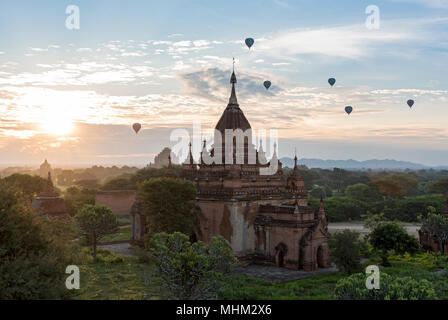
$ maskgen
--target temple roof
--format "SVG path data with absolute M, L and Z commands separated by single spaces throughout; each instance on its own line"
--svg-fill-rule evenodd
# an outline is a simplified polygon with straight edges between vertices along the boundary
M 234 71 L 233 70 L 230 81 L 232 85 L 231 95 L 229 99 L 229 102 L 215 128 L 223 133 L 225 132 L 225 129 L 240 129 L 244 131 L 251 128 L 251 127 L 243 112 L 239 107 L 236 96 L 235 85 L 237 81 Z

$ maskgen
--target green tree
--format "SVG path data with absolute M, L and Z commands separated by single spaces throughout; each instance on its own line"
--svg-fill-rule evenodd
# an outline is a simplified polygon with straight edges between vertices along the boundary
M 64 285 L 66 276 L 65 271 L 66 266 L 74 262 L 76 250 L 75 244 L 66 237 L 65 227 L 61 221 L 55 221 L 45 217 L 39 219 L 35 216 L 27 198 L 23 198 L 23 194 L 10 186 L 0 182 L 0 299 L 57 299 L 66 298 L 68 292 Z
M 73 217 L 83 206 L 88 204 L 93 206 L 95 203 L 95 190 L 88 189 L 84 188 L 80 189 L 76 187 L 68 187 L 64 193 L 64 198 L 66 205 L 66 209 L 68 214 Z
M 17 173 L 6 177 L 2 180 L 5 186 L 10 186 L 16 189 L 22 193 L 27 199 L 27 201 L 34 198 L 41 192 L 45 190 L 47 184 L 47 180 L 42 178 L 38 176 L 33 176 L 26 174 L 21 174 Z
M 150 233 L 166 232 L 171 233 L 176 231 L 191 235 L 193 233 L 196 220 L 196 214 L 194 201 L 196 197 L 196 189 L 192 182 L 186 180 L 182 180 L 174 178 L 152 178 L 142 183 L 139 187 L 138 196 L 144 207 L 144 213 L 148 218 L 148 225 Z
M 421 231 L 430 233 L 436 237 L 438 241 L 439 245 L 439 250 L 441 253 L 445 253 L 445 245 L 448 240 L 448 218 L 441 215 L 435 213 L 435 208 L 431 207 L 427 207 L 428 212 L 422 220 L 422 224 Z
M 429 190 L 430 194 L 431 193 L 448 194 L 448 178 L 443 178 L 434 183 L 430 185 Z
M 155 276 L 161 279 L 160 291 L 157 295 L 167 299 L 194 300 L 212 298 L 216 298 L 220 282 L 223 274 L 229 272 L 232 264 L 236 262 L 229 244 L 223 237 L 213 237 L 211 241 L 207 244 L 200 242 L 190 243 L 187 236 L 178 232 L 171 234 L 161 233 L 155 234 L 151 237 L 149 246 L 151 255 L 155 262 L 156 269 Z
M 179 165 L 173 165 L 171 169 L 166 167 L 158 169 L 156 168 L 148 167 L 138 170 L 130 179 L 131 182 L 136 185 L 152 178 L 175 177 L 180 178 L 182 174 L 182 167 Z
M 130 181 L 130 179 L 122 178 L 114 178 L 112 179 L 111 179 L 107 182 L 101 187 L 101 190 L 136 190 L 137 188 L 136 184 Z
M 367 275 L 362 273 L 358 273 L 342 279 L 337 282 L 335 289 L 335 295 L 337 299 L 342 300 L 428 300 L 437 299 L 433 285 L 429 281 L 424 279 L 419 281 L 410 277 L 396 278 L 393 277 L 381 272 L 380 275 L 380 289 L 367 289 L 366 286 Z
M 413 254 L 419 251 L 420 247 L 418 240 L 414 237 L 408 234 L 404 227 L 395 222 L 386 222 L 378 223 L 368 236 L 370 242 L 374 249 L 378 250 L 380 252 L 383 266 L 389 266 L 388 257 L 389 253 L 392 249 L 398 254 L 403 254 L 406 252 Z
M 353 198 L 362 201 L 381 201 L 382 199 L 381 194 L 375 189 L 366 184 L 360 183 L 359 183 L 352 185 L 348 186 L 345 190 L 345 196 Z
M 343 230 L 342 232 L 338 232 L 330 237 L 329 242 L 331 258 L 338 268 L 342 271 L 349 274 L 359 271 L 361 268 L 360 260 L 361 256 L 361 252 L 365 246 L 364 242 L 360 240 L 360 235 L 358 232 L 350 230 Z
M 116 233 L 118 230 L 118 222 L 116 217 L 110 209 L 104 206 L 85 205 L 75 216 L 75 220 L 81 232 L 92 245 L 93 251 L 93 256 L 96 260 L 96 250 L 97 244 L 100 239 L 106 235 Z
M 332 222 L 341 221 L 357 220 L 361 218 L 361 216 L 365 215 L 367 210 L 367 206 L 364 202 L 354 199 L 346 197 L 332 197 L 324 200 L 325 209 L 327 216 L 328 220 Z

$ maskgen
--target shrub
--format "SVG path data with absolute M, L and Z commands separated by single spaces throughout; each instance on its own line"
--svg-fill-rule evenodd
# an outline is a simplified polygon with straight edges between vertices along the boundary
M 153 236 L 150 241 L 150 249 L 151 255 L 155 262 L 156 270 L 156 276 L 160 277 L 160 291 L 159 296 L 170 299 L 201 299 L 212 298 L 217 296 L 220 280 L 223 274 L 229 271 L 231 266 L 236 260 L 233 256 L 231 248 L 228 242 L 223 237 L 215 237 L 207 244 L 200 242 L 190 243 L 187 236 L 178 232 L 172 234 L 160 233 Z
M 0 184 L 0 299 L 59 299 L 67 296 L 68 292 L 64 285 L 66 276 L 65 271 L 66 266 L 74 262 L 76 250 L 74 243 L 67 238 L 66 224 L 61 221 L 51 219 L 44 217 L 38 220 L 25 199 L 17 195 L 22 192 Z
M 344 300 L 420 300 L 437 299 L 433 285 L 428 281 L 423 279 L 419 281 L 413 279 L 409 277 L 395 278 L 384 273 L 380 273 L 379 283 L 380 287 L 379 289 L 366 289 L 366 283 L 367 275 L 361 273 L 357 273 L 338 281 L 335 288 L 335 294 L 337 299 Z
M 361 266 L 360 264 L 361 252 L 365 246 L 365 243 L 359 239 L 359 232 L 349 230 L 345 230 L 337 233 L 330 237 L 329 242 L 331 257 L 332 260 L 340 270 L 348 274 L 353 273 L 360 270 Z
M 396 254 L 413 253 L 417 253 L 420 248 L 420 244 L 416 238 L 408 234 L 404 227 L 395 222 L 385 221 L 387 222 L 379 222 L 368 236 L 370 242 L 374 249 L 380 252 L 382 259 L 382 264 L 385 266 L 389 265 L 388 259 L 389 251 L 393 250 Z

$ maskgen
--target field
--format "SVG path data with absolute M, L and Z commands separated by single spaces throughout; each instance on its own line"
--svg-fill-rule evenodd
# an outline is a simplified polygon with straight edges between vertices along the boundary
M 153 269 L 150 261 L 143 262 L 137 258 L 126 258 L 100 250 L 99 255 L 99 261 L 93 263 L 92 259 L 80 266 L 81 274 L 81 288 L 72 299 L 125 299 L 138 300 L 147 298 L 158 299 L 156 295 L 157 289 L 157 277 L 153 278 L 149 285 L 145 285 Z M 325 274 L 317 274 L 310 277 L 294 281 L 281 283 L 262 280 L 249 276 L 233 272 L 224 277 L 217 299 L 283 299 L 292 300 L 335 299 L 333 292 L 337 281 L 347 276 L 339 271 Z M 417 280 L 428 279 L 434 286 L 439 299 L 448 299 L 448 278 L 446 272 L 446 268 L 448 264 L 448 257 L 435 254 L 424 253 L 412 257 L 408 255 L 400 256 L 394 256 L 390 257 L 391 267 L 380 267 L 382 272 L 392 275 L 402 277 L 409 276 Z M 379 258 L 372 258 L 363 263 L 363 269 L 368 265 L 381 263 Z

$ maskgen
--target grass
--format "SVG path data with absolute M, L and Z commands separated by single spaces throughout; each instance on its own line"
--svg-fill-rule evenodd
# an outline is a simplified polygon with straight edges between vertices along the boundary
M 109 299 L 118 300 L 122 299 L 127 300 L 141 300 L 146 293 L 145 278 L 145 274 L 150 266 L 140 263 L 134 258 L 123 258 L 121 259 L 104 259 L 107 261 L 100 261 L 94 262 L 92 258 L 87 262 L 80 266 L 80 289 L 72 299 L 87 300 L 107 300 Z M 99 250 L 99 256 L 112 257 L 117 256 L 109 253 L 105 254 L 107 250 Z M 110 263 L 106 260 L 115 261 Z
M 120 228 L 118 232 L 117 233 L 105 236 L 100 240 L 100 244 L 103 243 L 115 241 L 121 241 L 130 240 L 131 238 L 131 228 L 129 225 L 128 227 Z
M 141 299 L 149 292 L 156 292 L 157 280 L 149 286 L 145 286 L 145 278 L 154 268 L 149 260 L 140 258 L 126 258 L 112 254 L 106 250 L 98 250 L 99 259 L 95 263 L 90 256 L 88 260 L 80 265 L 81 277 L 81 287 L 73 299 L 124 299 L 128 300 Z M 245 300 L 249 299 L 260 300 L 330 300 L 335 299 L 334 289 L 338 280 L 348 276 L 341 272 L 333 272 L 334 273 L 317 274 L 307 278 L 285 283 L 279 283 L 258 279 L 251 276 L 234 273 L 224 276 L 218 299 L 225 299 Z M 438 299 L 448 300 L 448 276 L 435 272 L 448 267 L 448 255 L 432 254 L 425 253 L 413 256 L 407 255 L 390 257 L 391 267 L 379 267 L 384 272 L 395 277 L 411 277 L 417 280 L 426 279 L 434 285 Z M 379 257 L 374 257 L 363 263 L 363 271 L 367 265 L 375 264 L 379 265 L 380 261 Z M 143 256 L 145 252 L 136 253 L 138 257 Z

